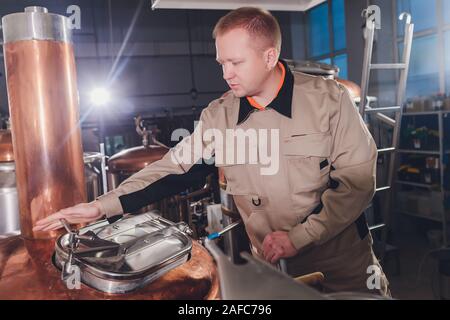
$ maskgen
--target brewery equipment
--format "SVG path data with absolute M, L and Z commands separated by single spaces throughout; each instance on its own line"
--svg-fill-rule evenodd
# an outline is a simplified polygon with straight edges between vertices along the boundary
M 65 16 L 49 13 L 44 7 L 27 7 L 24 12 L 9 14 L 2 18 L 3 40 L 7 86 L 19 203 L 21 231 L 22 236 L 30 239 L 55 237 L 57 232 L 32 231 L 34 224 L 39 220 L 58 210 L 86 201 L 83 156 L 79 124 L 78 97 L 75 62 L 69 19 Z
M 159 212 L 150 212 L 135 216 L 129 216 L 111 224 L 104 220 L 90 225 L 75 232 L 63 221 L 68 232 L 56 240 L 55 263 L 62 271 L 62 280 L 71 274 L 74 266 L 80 270 L 80 280 L 87 285 L 101 291 L 111 293 L 124 293 L 131 292 L 148 284 L 178 266 L 184 263 L 189 259 L 192 247 L 192 241 L 189 235 L 193 232 L 185 223 L 174 223 L 160 217 Z
M 6 236 L 20 233 L 18 199 L 15 175 L 15 167 L 11 133 L 10 130 L 0 130 L 0 236 L 6 237 Z

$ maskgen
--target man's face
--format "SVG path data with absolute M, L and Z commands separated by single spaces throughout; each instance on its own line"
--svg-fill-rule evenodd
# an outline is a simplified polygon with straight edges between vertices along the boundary
M 222 67 L 223 73 L 223 77 L 236 97 L 252 96 L 258 94 L 269 75 L 270 69 L 264 49 L 258 49 L 258 44 L 251 38 L 246 30 L 240 28 L 229 31 L 216 37 L 216 59 Z

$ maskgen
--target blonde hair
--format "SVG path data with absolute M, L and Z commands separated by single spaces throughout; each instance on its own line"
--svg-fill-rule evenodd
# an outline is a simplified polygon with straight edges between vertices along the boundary
M 237 28 L 242 28 L 248 32 L 251 37 L 257 38 L 263 40 L 263 48 L 265 49 L 271 47 L 275 47 L 280 53 L 281 47 L 281 33 L 279 24 L 275 17 L 268 11 L 263 9 L 252 7 L 241 7 L 230 12 L 219 19 L 213 30 L 213 38 L 216 39 L 217 37 Z

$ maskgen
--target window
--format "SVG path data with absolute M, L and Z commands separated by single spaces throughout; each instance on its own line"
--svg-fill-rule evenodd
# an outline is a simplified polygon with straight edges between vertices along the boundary
M 438 50 L 437 35 L 431 35 L 429 36 L 418 37 L 413 40 L 411 52 L 406 96 L 408 97 L 425 96 L 439 92 L 439 74 L 438 65 L 436 62 L 438 58 Z M 402 45 L 400 45 L 399 52 L 401 57 L 403 50 Z
M 414 31 L 406 96 L 409 98 L 431 95 L 438 93 L 450 93 L 450 0 L 432 0 L 428 1 L 418 0 L 396 0 L 397 12 L 396 20 L 401 12 L 410 12 L 414 26 Z M 398 43 L 400 54 L 402 50 L 404 27 L 404 21 L 398 21 L 397 25 Z
M 444 16 L 444 20 L 446 24 L 450 24 L 450 1 L 446 0 L 443 0 L 443 11 L 442 9 Z
M 446 93 L 450 93 L 450 30 L 446 30 L 444 34 L 445 52 L 445 70 L 446 88 Z
M 334 42 L 334 50 L 341 50 L 346 48 L 345 23 L 344 0 L 332 0 L 332 14 Z
M 415 32 L 423 31 L 437 26 L 436 11 L 436 0 L 430 0 L 426 1 L 422 0 L 397 0 L 397 11 L 398 15 L 403 12 L 407 12 L 411 14 L 415 28 Z M 404 33 L 403 24 L 400 20 L 398 23 L 398 34 L 403 35 Z M 444 2 L 448 2 L 448 0 L 444 0 Z
M 325 3 L 316 7 L 310 11 L 308 19 L 309 23 L 309 56 L 320 56 L 324 55 L 329 54 L 330 50 L 329 29 L 328 19 L 326 18 L 328 15 L 328 5 L 329 4 Z
M 326 59 L 318 60 L 318 62 L 328 64 L 332 64 L 331 59 L 332 58 L 324 58 Z
M 124 149 L 126 147 L 124 141 L 124 137 L 121 135 L 117 135 L 113 136 L 106 136 L 105 138 L 106 154 L 108 155 L 112 155 L 117 153 Z
M 307 59 L 338 66 L 340 70 L 339 77 L 347 79 L 347 65 L 346 42 L 344 0 L 329 0 L 309 10 L 307 14 L 308 33 L 308 50 Z
M 334 57 L 334 64 L 339 67 L 340 71 L 339 73 L 339 77 L 343 79 L 347 79 L 348 78 L 347 71 L 347 54 L 342 54 Z

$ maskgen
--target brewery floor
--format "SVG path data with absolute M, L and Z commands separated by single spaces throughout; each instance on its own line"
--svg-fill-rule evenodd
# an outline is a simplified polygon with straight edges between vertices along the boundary
M 431 257 L 428 253 L 434 249 L 427 236 L 427 231 L 430 227 L 427 222 L 419 219 L 414 219 L 407 217 L 401 217 L 398 219 L 400 227 L 397 227 L 392 240 L 398 249 L 397 253 L 393 252 L 387 257 L 384 265 L 384 269 L 389 279 L 391 292 L 394 298 L 403 300 L 420 299 L 437 299 L 438 286 L 437 269 L 437 261 Z M 422 266 L 420 276 L 419 275 L 419 269 L 422 262 Z M 398 259 L 395 255 L 398 254 Z M 434 225 L 433 228 L 438 226 Z

